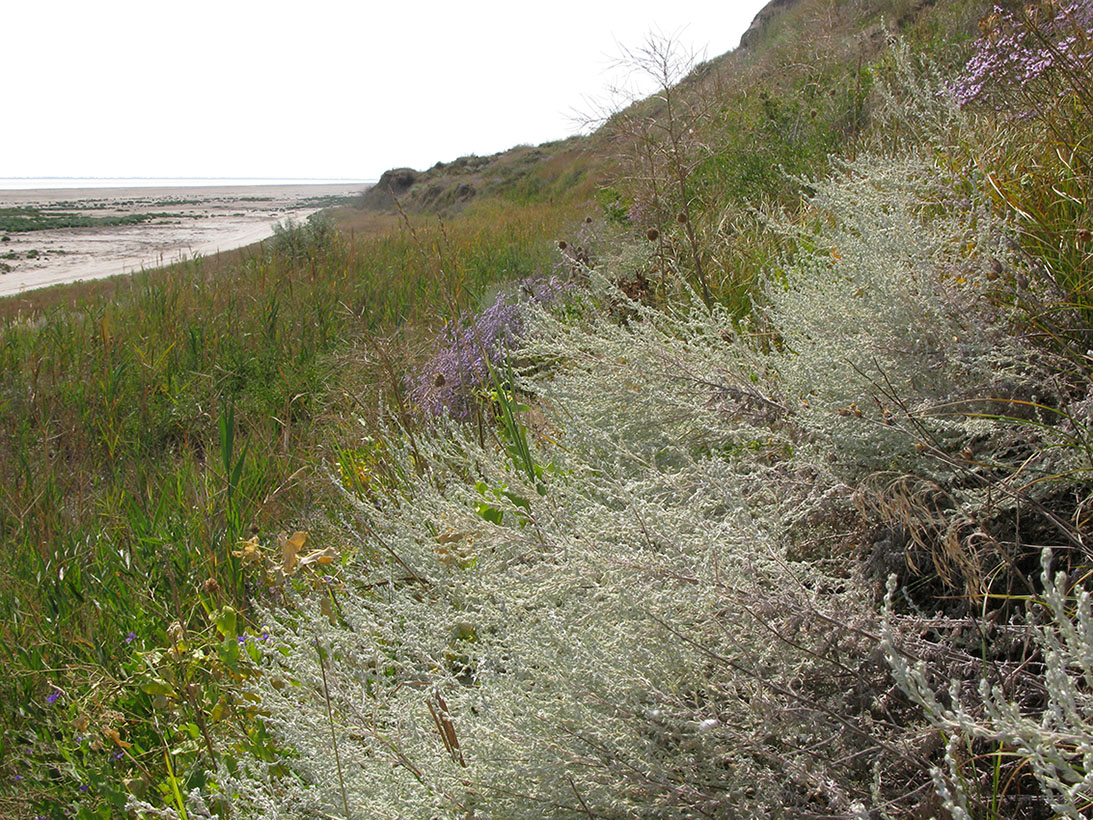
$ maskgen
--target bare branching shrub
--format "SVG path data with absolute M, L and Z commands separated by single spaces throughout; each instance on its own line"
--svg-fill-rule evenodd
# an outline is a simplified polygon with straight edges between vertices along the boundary
M 696 67 L 696 56 L 682 51 L 678 42 L 671 37 L 651 35 L 641 47 L 624 50 L 623 61 L 625 67 L 655 83 L 655 95 L 608 118 L 607 128 L 618 147 L 617 153 L 624 166 L 624 174 L 634 190 L 634 203 L 630 209 L 630 218 L 641 228 L 657 229 L 663 251 L 666 229 L 679 229 L 686 250 L 684 255 L 707 307 L 713 303 L 707 271 L 709 253 L 700 240 L 701 229 L 695 227 L 695 219 L 702 210 L 696 207 L 691 176 L 700 163 L 711 156 L 712 150 L 704 139 L 712 113 L 717 104 L 716 96 L 699 93 L 694 86 L 684 91 L 680 84 Z M 665 255 L 675 261 L 683 261 L 674 254 Z

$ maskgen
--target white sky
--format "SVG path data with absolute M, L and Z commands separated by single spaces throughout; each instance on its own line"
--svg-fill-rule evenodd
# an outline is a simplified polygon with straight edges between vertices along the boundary
M 422 168 L 466 154 L 489 154 L 515 145 L 563 138 L 579 130 L 574 113 L 591 111 L 622 78 L 612 66 L 624 46 L 639 47 L 651 31 L 673 35 L 686 47 L 709 58 L 731 50 L 766 0 L 626 0 L 557 0 L 551 4 L 516 0 L 474 2 L 283 0 L 138 0 L 35 1 L 5 3 L 0 36 L 0 177 L 74 176 L 226 177 L 375 179 L 390 166 Z

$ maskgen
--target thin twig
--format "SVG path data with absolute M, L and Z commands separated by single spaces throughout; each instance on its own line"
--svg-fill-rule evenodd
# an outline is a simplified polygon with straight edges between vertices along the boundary
M 322 650 L 316 637 L 315 646 L 319 659 L 323 685 L 325 702 L 331 734 L 332 742 L 336 763 L 338 777 L 346 820 L 350 820 L 350 815 L 340 756 L 332 713 L 331 704 L 325 668 L 325 662 Z

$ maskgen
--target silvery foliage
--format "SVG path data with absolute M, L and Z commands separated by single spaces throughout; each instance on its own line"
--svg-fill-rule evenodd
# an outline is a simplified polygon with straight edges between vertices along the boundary
M 402 485 L 363 499 L 347 494 L 346 528 L 358 555 L 322 602 L 305 597 L 280 616 L 258 689 L 270 728 L 294 752 L 284 776 L 258 760 L 221 779 L 241 810 L 270 818 L 343 815 L 343 783 L 351 817 L 602 817 L 773 816 L 807 808 L 847 816 L 927 776 L 921 727 L 884 697 L 887 669 L 876 650 L 879 625 L 871 593 L 842 562 L 790 560 L 788 532 L 806 533 L 819 512 L 847 507 L 846 477 L 906 456 L 908 432 L 873 419 L 839 416 L 835 408 L 892 390 L 939 435 L 966 422 L 932 415 L 929 409 L 1005 378 L 1019 381 L 1033 365 L 966 296 L 987 252 L 1005 252 L 996 226 L 976 207 L 938 205 L 928 220 L 923 205 L 942 187 L 928 162 L 912 156 L 854 168 L 822 189 L 837 261 L 822 248 L 797 258 L 769 294 L 768 318 L 781 343 L 766 353 L 746 339 L 720 309 L 649 308 L 627 300 L 597 271 L 564 311 L 532 310 L 520 360 L 533 362 L 518 383 L 540 412 L 532 454 L 546 469 L 540 493 L 501 442 L 442 416 L 433 431 L 412 437 L 393 425 L 382 438 Z M 483 503 L 502 514 L 500 526 L 482 518 Z
M 535 398 L 546 419 L 534 457 L 548 469 L 541 495 L 499 445 L 452 421 L 410 441 L 395 428 L 385 438 L 409 485 L 366 502 L 347 495 L 362 550 L 343 585 L 331 592 L 336 626 L 309 600 L 283 616 L 259 689 L 269 725 L 295 752 L 286 778 L 253 761 L 248 780 L 226 784 L 253 813 L 271 817 L 343 812 L 338 762 L 353 817 L 690 816 L 698 812 L 752 817 L 817 800 L 828 811 L 845 812 L 880 764 L 876 738 L 893 734 L 883 715 L 872 716 L 870 691 L 884 668 L 870 653 L 871 596 L 840 567 L 787 561 L 780 533 L 819 503 L 834 484 L 819 468 L 787 461 L 783 411 L 764 395 L 762 363 L 748 346 L 732 342 L 733 323 L 721 312 L 655 312 L 632 304 L 633 317 L 621 324 L 610 310 L 587 309 L 578 320 L 538 311 L 521 357 L 553 364 L 542 376 L 524 375 L 522 390 Z M 503 514 L 502 525 L 491 524 L 475 511 L 485 499 Z M 859 734 L 838 731 L 846 715 L 869 723 Z M 830 772 L 813 764 L 823 759 L 851 761 Z M 333 756 L 326 691 L 339 744 Z M 596 277 L 589 299 L 611 287 Z M 318 647 L 327 659 L 325 688 Z
M 243 815 L 270 817 L 342 816 L 378 818 L 777 817 L 813 813 L 852 817 L 929 782 L 923 728 L 891 699 L 873 596 L 844 560 L 792 561 L 789 541 L 848 505 L 849 483 L 896 462 L 929 470 L 911 435 L 926 428 L 936 440 L 958 443 L 978 433 L 971 421 L 941 408 L 1039 379 L 1038 362 L 979 296 L 989 269 L 1016 267 L 1004 231 L 969 191 L 928 157 L 907 151 L 860 160 L 814 188 L 820 230 L 799 235 L 801 251 L 769 285 L 764 312 L 771 345 L 756 345 L 717 307 L 649 307 L 627 300 L 598 270 L 564 308 L 531 309 L 518 359 L 532 364 L 516 379 L 539 413 L 531 434 L 533 459 L 546 470 L 534 487 L 503 442 L 442 415 L 431 432 L 409 435 L 392 423 L 382 438 L 400 483 L 363 498 L 346 493 L 345 532 L 357 555 L 323 597 L 303 596 L 291 611 L 267 615 L 274 645 L 256 687 L 268 725 L 293 754 L 282 762 L 249 761 L 219 780 Z M 954 806 L 951 777 L 937 780 Z M 894 621 L 886 640 L 901 643 Z
M 1009 755 L 1026 761 L 1055 817 L 1084 818 L 1093 799 L 1093 616 L 1089 592 L 1070 593 L 1066 573 L 1052 574 L 1050 549 L 1043 552 L 1043 611 L 1029 605 L 1028 626 L 1042 655 L 1045 672 L 1033 684 L 1044 704 L 1033 707 L 1027 697 L 1015 697 L 1012 683 L 1030 675 L 1017 668 L 1005 676 L 985 673 L 971 690 L 953 679 L 943 696 L 934 690 L 925 662 L 912 663 L 894 647 L 900 642 L 889 633 L 894 586 L 890 585 L 885 615 L 885 651 L 898 684 L 921 707 L 932 724 L 950 738 L 943 765 L 932 772 L 939 794 L 954 817 L 969 817 L 967 788 L 967 749 L 973 741 L 993 749 L 1006 748 Z M 1007 679 L 1007 689 L 999 681 Z
M 814 434 L 821 448 L 830 448 L 851 477 L 900 464 L 929 471 L 929 454 L 918 458 L 908 427 L 921 426 L 938 441 L 954 444 L 977 432 L 968 427 L 967 411 L 985 409 L 975 401 L 1008 395 L 1040 378 L 1031 356 L 1001 317 L 984 306 L 983 294 L 995 267 L 1012 269 L 1015 263 L 1006 234 L 974 195 L 960 196 L 958 185 L 924 155 L 908 152 L 895 156 L 864 155 L 828 180 L 812 183 L 812 205 L 822 229 L 799 235 L 800 253 L 784 278 L 773 280 L 767 289 L 768 318 L 777 329 L 782 349 L 774 358 L 786 400 L 799 406 L 799 423 Z

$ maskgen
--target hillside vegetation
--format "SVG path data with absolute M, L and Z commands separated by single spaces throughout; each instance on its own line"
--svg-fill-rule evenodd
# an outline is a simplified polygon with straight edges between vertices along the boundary
M 1093 809 L 1093 612 L 1090 605 L 1091 327 L 1093 11 L 1088 4 L 775 0 L 733 52 L 695 67 L 662 37 L 627 55 L 661 90 L 611 115 L 588 137 L 390 173 L 359 201 L 217 265 L 208 261 L 2 303 L 0 538 L 5 559 L 0 812 L 11 817 L 259 818 L 1087 817 Z

